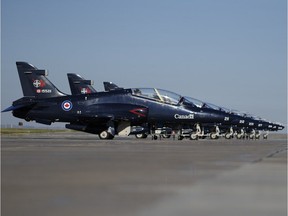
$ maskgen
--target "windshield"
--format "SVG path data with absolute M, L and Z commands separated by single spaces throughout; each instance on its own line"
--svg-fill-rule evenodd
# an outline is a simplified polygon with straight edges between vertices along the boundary
M 205 103 L 204 107 L 207 108 L 213 109 L 216 110 L 221 110 L 221 108 L 220 107 L 210 103 Z
M 189 102 L 193 105 L 199 108 L 202 108 L 204 104 L 205 103 L 197 99 L 190 97 L 186 96 L 183 98 L 187 101 L 185 102 Z
M 221 111 L 223 111 L 227 113 L 231 113 L 230 114 L 233 112 L 229 109 L 224 107 L 220 107 Z
M 169 104 L 177 105 L 179 102 L 181 98 L 181 95 L 168 91 L 160 89 L 152 88 L 132 88 L 132 94 L 138 96 L 147 98 L 155 100 Z
M 236 110 L 231 110 L 231 113 L 242 117 L 248 117 L 246 113 L 244 112 L 243 112 Z
M 197 99 L 191 97 L 185 96 L 184 99 L 184 103 L 200 108 L 207 108 L 221 111 L 229 113 L 231 113 L 231 111 L 229 109 L 225 108 L 209 103 L 201 101 Z

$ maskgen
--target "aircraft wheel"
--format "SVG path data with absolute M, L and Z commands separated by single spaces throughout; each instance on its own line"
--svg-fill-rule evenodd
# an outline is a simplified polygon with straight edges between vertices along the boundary
M 158 139 L 157 135 L 152 135 L 152 137 L 155 141 L 156 140 Z
M 258 135 L 255 135 L 255 139 L 258 139 L 256 140 L 260 139 L 260 134 L 256 134 Z
M 172 135 L 163 134 L 162 137 L 165 138 L 169 139 L 171 136 Z
M 218 137 L 216 133 L 211 133 L 210 136 L 211 139 L 218 139 Z
M 191 133 L 190 136 L 190 140 L 197 140 L 198 139 L 198 135 L 195 133 Z
M 236 138 L 237 136 L 237 139 L 241 139 L 242 137 L 242 135 L 241 134 L 237 134 Z
M 254 134 L 250 134 L 249 137 L 249 139 L 254 139 L 255 138 Z
M 103 131 L 99 134 L 99 138 L 102 139 L 109 139 L 110 135 L 107 131 Z
M 232 136 L 228 133 L 226 133 L 225 136 L 226 139 L 231 139 Z
M 268 137 L 267 133 L 266 135 L 265 133 L 263 136 L 263 139 L 267 139 Z
M 136 138 L 139 139 L 143 139 L 147 138 L 148 135 L 144 133 L 142 134 L 135 134 Z

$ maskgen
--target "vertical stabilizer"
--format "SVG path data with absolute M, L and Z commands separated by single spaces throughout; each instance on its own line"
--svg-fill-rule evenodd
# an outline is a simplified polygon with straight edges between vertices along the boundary
M 77 74 L 72 73 L 68 73 L 67 75 L 68 77 L 71 93 L 73 95 L 88 94 L 92 93 L 96 93 L 97 91 L 92 87 L 93 83 L 93 81 L 91 80 L 85 80 L 84 78 Z
M 65 94 L 58 90 L 51 81 L 49 81 L 47 77 L 48 73 L 46 70 L 40 70 L 38 69 L 34 66 L 28 63 L 24 62 L 16 62 L 16 64 L 21 84 L 22 85 L 23 95 L 28 97 L 45 98 L 56 97 L 65 96 Z
M 111 91 L 123 89 L 123 88 L 118 86 L 112 82 L 103 82 L 105 91 Z

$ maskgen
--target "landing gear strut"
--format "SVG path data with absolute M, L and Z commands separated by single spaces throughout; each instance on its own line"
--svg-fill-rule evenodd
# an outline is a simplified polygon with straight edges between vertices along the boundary
M 233 136 L 233 132 L 234 134 L 233 129 L 231 126 L 229 132 L 226 133 L 225 136 L 226 139 L 231 139 Z
M 218 139 L 220 135 L 220 130 L 218 126 L 215 126 L 215 132 L 210 133 L 210 138 L 213 139 Z
M 196 132 L 191 132 L 190 137 L 191 140 L 196 140 L 200 137 L 204 137 L 204 128 L 202 131 L 200 125 L 198 124 L 196 124 Z
M 241 129 L 240 133 L 237 132 L 236 136 L 238 140 L 239 139 L 245 138 L 245 134 L 244 129 Z
M 268 139 L 268 130 L 267 132 L 263 134 L 263 139 Z
M 256 135 L 256 131 L 253 129 L 249 135 L 249 139 L 254 139 Z

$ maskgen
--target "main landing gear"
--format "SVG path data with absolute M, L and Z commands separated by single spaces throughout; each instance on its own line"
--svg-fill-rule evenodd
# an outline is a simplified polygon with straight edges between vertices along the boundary
M 195 126 L 196 130 L 194 131 L 191 129 L 184 129 L 180 130 L 178 137 L 178 140 L 181 140 L 185 138 L 189 138 L 191 140 L 198 140 L 200 138 L 205 139 L 203 138 L 207 137 L 207 133 L 206 135 L 205 132 L 204 127 L 201 128 L 200 124 L 196 124 Z M 215 129 L 210 134 L 210 138 L 213 139 L 218 139 L 220 136 L 220 130 L 218 126 L 215 126 Z
M 236 138 L 239 139 L 244 139 L 245 137 L 245 133 L 244 129 L 241 129 L 240 132 L 235 132 Z
M 234 136 L 233 135 L 234 132 L 232 127 L 231 126 L 229 132 L 226 133 L 225 136 L 226 139 L 230 139 Z
M 215 126 L 215 131 L 210 133 L 210 138 L 213 139 L 218 139 L 220 136 L 220 130 L 218 126 Z
M 190 140 L 196 140 L 200 137 L 204 137 L 204 129 L 201 130 L 201 128 L 199 124 L 196 124 L 196 130 L 194 133 L 193 130 L 190 134 L 190 138 L 189 136 Z
M 102 139 L 114 139 L 115 133 L 115 129 L 111 127 L 107 128 L 109 129 L 103 131 L 99 134 L 99 138 Z

